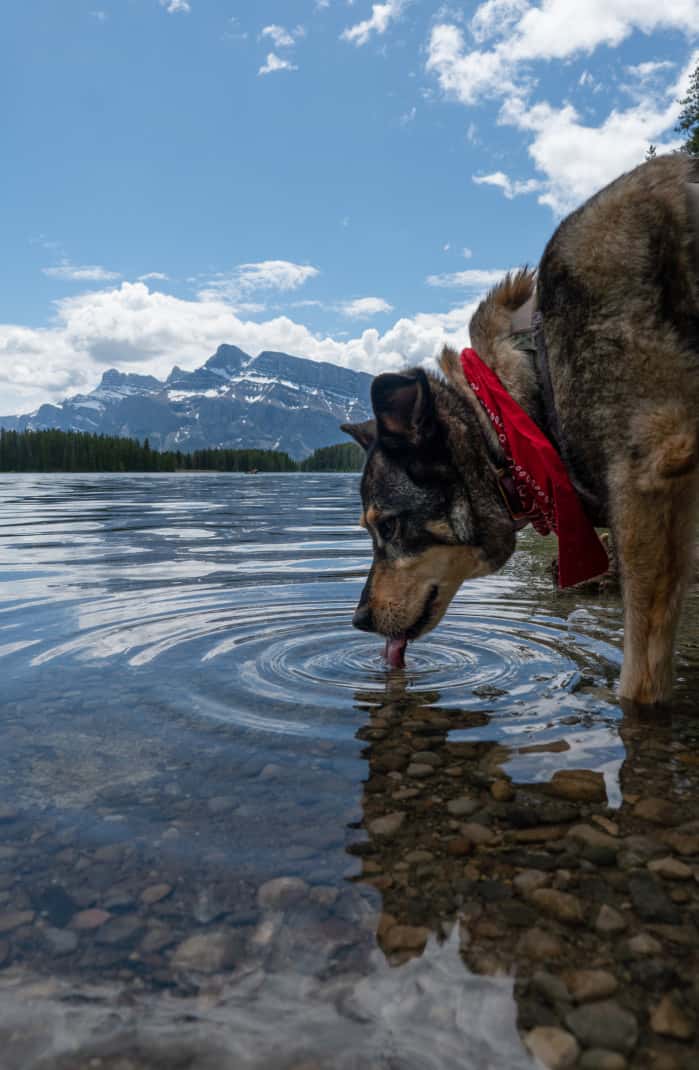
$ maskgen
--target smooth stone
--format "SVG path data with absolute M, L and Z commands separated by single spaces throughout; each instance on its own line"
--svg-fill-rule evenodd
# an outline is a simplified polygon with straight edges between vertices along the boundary
M 421 764 L 425 764 L 436 767 L 442 764 L 439 755 L 431 751 L 422 751 L 412 754 L 412 761 Z
M 0 933 L 4 933 L 11 932 L 25 924 L 30 924 L 35 918 L 35 911 L 25 910 L 27 911 L 12 911 L 4 913 L 0 913 Z
M 0 805 L 0 823 L 10 822 L 16 820 L 19 815 L 17 810 L 10 806 L 6 805 Z
M 678 880 L 682 881 L 689 880 L 693 877 L 693 871 L 687 864 L 670 856 L 665 858 L 654 860 L 648 863 L 647 867 L 650 871 L 667 880 Z
M 207 808 L 212 815 L 218 815 L 232 811 L 237 805 L 239 800 L 233 796 L 216 796 L 209 799 L 207 803 Z
M 661 943 L 648 933 L 642 932 L 629 939 L 626 946 L 634 957 L 642 957 L 662 954 L 663 948 Z
M 664 843 L 669 846 L 680 855 L 685 856 L 699 855 L 699 835 L 685 833 L 680 831 L 665 833 L 662 838 Z
M 491 785 L 490 790 L 491 795 L 496 801 L 505 802 L 509 801 L 514 797 L 515 793 L 511 783 L 507 780 L 503 779 L 498 779 Z
M 41 914 L 48 919 L 51 926 L 62 928 L 69 922 L 76 909 L 76 903 L 60 885 L 50 885 L 41 892 L 34 900 L 34 905 Z
M 633 811 L 634 816 L 647 820 L 660 825 L 668 826 L 676 824 L 675 809 L 673 804 L 665 799 L 657 798 L 647 798 L 640 801 L 634 806 Z
M 595 928 L 597 932 L 607 935 L 614 935 L 624 931 L 627 925 L 626 920 L 622 914 L 614 908 L 603 903 L 595 921 Z
M 409 776 L 416 778 L 426 778 L 432 776 L 435 771 L 432 766 L 424 763 L 419 763 L 413 762 L 407 767 L 406 774 Z
M 582 901 L 576 896 L 550 888 L 540 888 L 533 891 L 528 898 L 530 902 L 545 914 L 565 924 L 578 925 L 584 923 L 584 914 Z
M 574 1000 L 579 1003 L 583 1003 L 594 1000 L 604 999 L 614 994 L 618 988 L 618 982 L 612 974 L 604 970 L 590 970 L 583 969 L 567 971 L 563 976 Z
M 456 837 L 449 839 L 446 843 L 446 850 L 449 855 L 453 857 L 461 857 L 470 853 L 473 848 L 473 841 L 464 837 Z
M 410 864 L 428 863 L 434 860 L 434 855 L 428 851 L 418 849 L 407 853 L 405 856 L 405 861 Z
M 625 1057 L 619 1053 L 601 1049 L 590 1049 L 583 1054 L 579 1064 L 579 1070 L 626 1070 L 628 1063 Z
M 479 800 L 466 797 L 461 797 L 447 802 L 447 809 L 450 814 L 457 817 L 466 816 L 470 816 L 482 807 Z
M 175 937 L 169 929 L 163 926 L 154 926 L 147 931 L 140 945 L 141 950 L 145 953 L 152 953 L 160 951 L 174 943 Z
M 171 960 L 173 968 L 177 970 L 188 970 L 209 974 L 232 967 L 235 963 L 238 942 L 230 932 L 223 930 L 219 930 L 192 936 L 181 943 L 174 952 Z
M 403 925 L 399 924 L 391 927 L 382 937 L 382 945 L 385 951 L 417 950 L 422 950 L 427 942 L 431 931 L 427 927 Z
M 689 1016 L 678 1004 L 672 994 L 666 994 L 661 1000 L 650 1012 L 650 1024 L 652 1029 L 656 1034 L 680 1040 L 690 1040 L 695 1034 L 695 1024 Z
M 531 1054 L 550 1070 L 567 1070 L 576 1064 L 579 1053 L 579 1047 L 575 1037 L 560 1028 L 549 1026 L 538 1026 L 528 1032 L 525 1037 L 525 1043 Z
M 260 908 L 270 910 L 283 909 L 299 901 L 307 896 L 309 888 L 308 884 L 300 878 L 289 876 L 272 879 L 259 887 L 257 894 L 257 901 Z
M 518 955 L 524 956 L 534 961 L 543 962 L 552 959 L 559 959 L 563 953 L 563 946 L 560 940 L 552 934 L 542 929 L 532 928 L 521 936 L 516 949 Z
M 71 921 L 71 927 L 78 930 L 92 930 L 99 927 L 109 920 L 113 916 L 108 912 L 98 908 L 92 908 L 78 912 L 74 915 Z
M 101 926 L 95 936 L 95 941 L 100 944 L 113 945 L 130 942 L 142 934 L 144 927 L 144 922 L 142 918 L 136 915 L 125 915 L 112 918 Z
M 604 777 L 601 773 L 589 770 L 581 769 L 579 770 L 558 770 L 553 776 L 548 786 L 549 793 L 572 801 L 603 802 L 607 799 Z
M 563 979 L 545 971 L 539 970 L 534 973 L 530 983 L 533 990 L 541 995 L 553 1006 L 570 1002 L 570 995 L 567 985 Z
M 405 812 L 392 812 L 371 821 L 368 826 L 369 832 L 373 835 L 385 837 L 390 837 L 395 835 L 401 827 L 405 819 Z
M 572 1011 L 565 1017 L 566 1024 L 585 1048 L 602 1048 L 626 1054 L 633 1050 L 638 1040 L 638 1025 L 634 1015 L 614 1001 L 608 1000 L 586 1004 Z
M 513 880 L 513 886 L 517 892 L 523 896 L 527 897 L 534 891 L 547 885 L 550 881 L 550 875 L 542 871 L 534 869 L 526 869 L 518 873 Z
M 570 829 L 567 837 L 590 848 L 607 848 L 615 854 L 619 851 L 621 845 L 619 840 L 598 828 L 591 825 L 581 824 L 577 824 Z
M 163 883 L 147 887 L 141 894 L 140 899 L 143 904 L 148 905 L 153 905 L 165 899 L 172 891 L 172 886 L 166 883 Z
M 490 845 L 497 839 L 492 830 L 483 825 L 474 822 L 462 824 L 459 830 L 461 837 L 465 838 L 475 845 Z
M 629 890 L 634 907 L 641 919 L 645 921 L 655 921 L 674 924 L 680 921 L 680 913 L 668 897 L 657 877 L 647 871 L 642 871 L 632 875 L 629 879 Z
M 42 930 L 42 935 L 55 955 L 60 956 L 69 954 L 76 950 L 78 946 L 78 937 L 74 931 L 52 927 L 48 926 Z

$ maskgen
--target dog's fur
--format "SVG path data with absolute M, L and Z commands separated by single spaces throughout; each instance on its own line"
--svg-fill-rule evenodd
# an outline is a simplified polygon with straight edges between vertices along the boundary
M 562 457 L 595 523 L 612 529 L 622 577 L 625 612 L 625 636 L 621 696 L 646 705 L 666 700 L 671 693 L 673 645 L 692 555 L 696 504 L 699 491 L 699 279 L 687 184 L 699 182 L 699 162 L 680 154 L 653 159 L 615 181 L 560 224 L 545 251 L 537 275 L 525 269 L 506 278 L 481 304 L 471 322 L 471 343 L 529 415 L 547 430 L 547 403 L 532 357 L 511 339 L 513 313 L 534 295 L 542 316 Z M 465 381 L 457 354 L 447 348 L 442 357 L 443 380 L 420 369 L 378 376 L 371 389 L 375 421 L 344 427 L 368 452 L 362 481 L 363 523 L 374 541 L 374 560 L 354 622 L 390 637 L 418 638 L 437 624 L 462 581 L 500 569 L 515 548 L 515 529 L 499 487 L 498 472 L 504 460 L 491 424 Z

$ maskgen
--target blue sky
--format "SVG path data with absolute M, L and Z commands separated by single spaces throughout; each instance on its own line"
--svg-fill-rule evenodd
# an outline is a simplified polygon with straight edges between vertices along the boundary
M 431 358 L 445 339 L 464 346 L 473 301 L 503 269 L 537 259 L 559 218 L 606 182 L 642 160 L 650 141 L 669 151 L 676 143 L 677 101 L 699 56 L 699 0 L 487 0 L 483 3 L 395 0 L 25 0 L 4 5 L 1 126 L 4 147 L 0 203 L 0 413 L 18 412 L 96 385 L 106 367 L 164 375 L 174 365 L 196 367 L 223 341 L 255 353 L 269 347 L 374 372 Z

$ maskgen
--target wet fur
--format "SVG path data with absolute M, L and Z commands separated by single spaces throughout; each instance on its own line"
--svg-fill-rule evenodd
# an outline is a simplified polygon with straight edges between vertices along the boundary
M 563 458 L 574 482 L 595 503 L 593 520 L 612 529 L 624 594 L 625 633 L 621 696 L 647 705 L 668 699 L 672 688 L 673 645 L 692 558 L 699 479 L 699 285 L 686 183 L 699 181 L 699 163 L 676 154 L 648 162 L 605 188 L 562 223 L 546 248 L 537 275 L 526 269 L 506 277 L 481 304 L 471 321 L 471 343 L 533 419 L 541 424 L 545 404 L 532 360 L 511 341 L 512 315 L 535 292 L 543 316 L 552 388 L 563 444 Z M 503 460 L 491 425 L 464 379 L 457 353 L 446 349 L 441 360 L 444 381 L 416 369 L 376 378 L 372 395 L 376 420 L 349 430 L 368 450 L 362 486 L 365 515 L 372 509 L 375 521 L 397 516 L 396 531 L 384 540 L 375 523 L 367 525 L 374 542 L 374 563 L 361 602 L 372 629 L 390 636 L 427 631 L 438 622 L 462 580 L 500 568 L 514 550 L 514 529 L 498 487 L 497 472 Z

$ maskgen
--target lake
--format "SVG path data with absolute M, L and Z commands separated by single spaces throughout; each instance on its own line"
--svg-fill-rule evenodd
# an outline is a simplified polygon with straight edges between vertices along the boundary
M 360 527 L 357 475 L 0 475 L 0 659 L 3 745 L 0 760 L 0 1064 L 4 1070 L 253 1070 L 474 1070 L 536 1066 L 524 1044 L 567 1043 L 573 1061 L 584 1051 L 613 1050 L 631 1066 L 694 1067 L 699 996 L 698 596 L 691 593 L 679 645 L 677 697 L 671 710 L 650 717 L 621 710 L 616 699 L 623 622 L 618 593 L 555 592 L 549 568 L 556 543 L 528 533 L 503 573 L 465 585 L 437 631 L 408 648 L 405 671 L 386 671 L 380 638 L 352 630 L 351 618 L 370 560 L 370 541 Z

